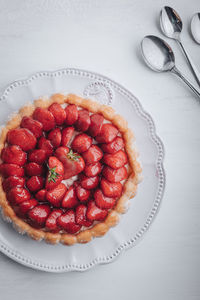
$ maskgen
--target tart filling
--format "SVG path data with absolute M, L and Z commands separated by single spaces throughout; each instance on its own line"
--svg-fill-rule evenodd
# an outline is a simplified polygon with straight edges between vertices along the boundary
M 120 116 L 114 113 L 113 108 L 73 95 L 54 94 L 50 99 L 37 99 L 34 104 L 23 107 L 7 124 L 2 130 L 0 141 L 1 160 L 0 171 L 0 203 L 4 215 L 11 220 L 19 232 L 26 233 L 35 240 L 44 239 L 48 242 L 53 243 L 61 242 L 68 245 L 78 242 L 83 243 L 89 242 L 93 237 L 102 236 L 113 226 L 119 222 L 119 214 L 126 212 L 126 203 L 130 198 L 135 196 L 141 172 L 140 164 L 136 161 L 137 153 L 132 147 L 133 132 L 127 127 L 127 122 Z

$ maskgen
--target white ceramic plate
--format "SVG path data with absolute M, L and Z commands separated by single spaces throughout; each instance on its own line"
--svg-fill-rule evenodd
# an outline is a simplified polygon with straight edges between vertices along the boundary
M 137 196 L 131 200 L 131 205 L 127 213 L 121 217 L 120 223 L 109 231 L 104 237 L 97 238 L 87 244 L 77 244 L 72 246 L 54 245 L 49 245 L 44 242 L 37 242 L 30 239 L 29 237 L 21 235 L 14 230 L 12 226 L 0 218 L 0 250 L 6 255 L 18 262 L 32 268 L 50 272 L 83 271 L 101 263 L 108 263 L 114 260 L 123 250 L 135 245 L 138 241 L 148 229 L 159 207 L 163 193 L 165 184 L 165 176 L 162 163 L 163 159 L 164 151 L 162 143 L 155 133 L 155 127 L 152 119 L 142 108 L 138 100 L 128 91 L 118 84 L 103 76 L 86 71 L 74 69 L 66 69 L 53 72 L 40 72 L 24 80 L 17 81 L 8 86 L 0 98 L 0 125 L 3 125 L 7 120 L 8 116 L 25 104 L 41 96 L 50 95 L 57 92 L 70 93 L 75 93 L 82 96 L 86 96 L 106 104 L 109 104 L 128 121 L 130 129 L 132 128 L 135 134 L 137 147 L 139 151 L 143 169 L 143 181 L 139 186 Z

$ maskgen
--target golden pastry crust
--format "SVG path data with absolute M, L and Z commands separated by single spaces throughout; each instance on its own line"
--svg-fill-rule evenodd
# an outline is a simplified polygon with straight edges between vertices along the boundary
M 2 208 L 2 213 L 7 220 L 12 221 L 16 229 L 21 233 L 25 233 L 35 240 L 40 240 L 44 239 L 47 243 L 55 244 L 60 242 L 66 245 L 72 245 L 76 243 L 87 243 L 93 238 L 103 236 L 109 229 L 111 227 L 115 226 L 119 221 L 121 214 L 126 212 L 129 199 L 135 196 L 137 191 L 137 187 L 140 180 L 141 167 L 137 159 L 137 151 L 133 148 L 132 143 L 134 136 L 132 131 L 128 128 L 127 121 L 119 115 L 110 107 L 88 99 L 85 99 L 73 94 L 66 95 L 60 94 L 55 94 L 48 98 L 42 98 L 35 100 L 33 104 L 27 105 L 20 109 L 17 114 L 13 115 L 1 132 L 0 139 L 0 152 L 5 145 L 7 132 L 11 129 L 18 128 L 23 117 L 24 116 L 31 116 L 36 107 L 48 108 L 54 102 L 61 104 L 74 104 L 82 108 L 88 109 L 91 113 L 101 113 L 105 119 L 113 123 L 118 129 L 124 140 L 126 154 L 127 152 L 128 160 L 129 176 L 123 187 L 123 194 L 117 202 L 115 207 L 109 211 L 108 215 L 105 220 L 94 225 L 90 228 L 88 228 L 74 235 L 63 233 L 52 233 L 39 229 L 35 229 L 17 216 L 7 200 L 5 192 L 3 190 L 2 183 L 3 179 L 0 175 L 0 205 Z

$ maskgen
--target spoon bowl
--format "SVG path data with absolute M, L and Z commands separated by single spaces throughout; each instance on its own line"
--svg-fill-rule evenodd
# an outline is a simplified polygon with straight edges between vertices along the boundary
M 200 13 L 196 13 L 192 18 L 191 23 L 191 32 L 194 39 L 199 45 L 200 43 Z
M 179 41 L 180 37 L 180 34 L 182 30 L 183 26 L 182 20 L 181 19 L 177 12 L 172 8 L 167 6 L 163 7 L 160 13 L 160 25 L 163 32 L 167 37 L 177 40 L 178 39 Z

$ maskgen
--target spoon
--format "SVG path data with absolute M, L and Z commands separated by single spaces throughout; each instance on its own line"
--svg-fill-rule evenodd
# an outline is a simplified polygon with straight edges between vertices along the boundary
M 198 97 L 200 97 L 200 94 L 190 81 L 179 71 L 175 65 L 175 59 L 174 54 L 170 46 L 163 40 L 155 36 L 151 35 L 145 37 L 144 38 L 141 43 L 141 48 L 143 57 L 146 63 L 149 67 L 155 71 L 160 72 L 167 72 L 169 71 L 176 75 L 183 80 Z
M 177 42 L 181 48 L 188 62 L 192 72 L 199 86 L 200 86 L 200 75 L 197 69 L 186 51 L 185 48 L 182 43 L 180 36 L 182 30 L 183 24 L 181 19 L 177 12 L 172 8 L 167 6 L 166 6 L 162 8 L 160 15 L 160 25 L 163 32 L 166 36 L 173 39 L 177 41 Z
M 191 23 L 191 32 L 194 39 L 199 45 L 200 43 L 200 13 L 196 13 L 192 18 Z

